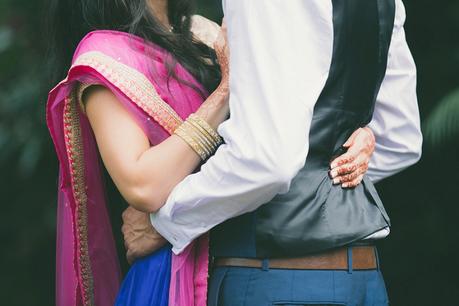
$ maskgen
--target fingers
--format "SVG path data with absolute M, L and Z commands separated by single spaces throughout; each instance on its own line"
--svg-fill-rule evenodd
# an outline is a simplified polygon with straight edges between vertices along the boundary
M 348 151 L 331 162 L 331 167 L 330 174 L 334 184 L 342 184 L 343 187 L 350 186 L 350 187 L 358 185 L 357 181 L 360 176 L 365 174 L 368 169 L 369 162 L 374 148 L 375 141 L 373 132 L 368 128 L 360 128 L 354 132 L 348 140 L 343 146 L 348 148 Z
M 337 185 L 338 184 L 345 184 L 350 182 L 354 180 L 361 174 L 360 171 L 357 170 L 345 175 L 339 176 L 333 179 L 333 184 Z
M 336 184 L 341 184 L 348 183 L 353 181 L 361 175 L 365 174 L 368 168 L 369 161 L 361 156 L 358 157 L 358 158 L 349 163 L 335 168 L 330 171 L 330 175 L 333 180 L 333 184 L 338 185 Z
M 127 231 L 123 228 L 124 241 L 124 245 L 127 251 L 126 256 L 128 261 L 131 263 L 138 258 L 146 256 L 153 253 L 163 247 L 168 242 L 152 227 L 148 231 L 138 232 L 136 233 L 129 230 Z
M 129 249 L 126 254 L 127 262 L 128 260 L 129 265 L 132 265 L 135 260 L 135 256 L 134 255 Z
M 358 156 L 355 156 L 347 153 L 340 157 L 331 164 L 331 173 L 332 177 L 347 174 L 354 171 L 359 162 L 356 158 Z
M 149 239 L 146 238 L 138 240 L 129 242 L 125 242 L 126 250 L 127 250 L 126 255 L 127 261 L 131 264 L 137 259 L 147 256 L 150 254 L 152 254 L 166 245 L 167 241 L 164 239 L 155 238 L 157 239 Z
M 136 209 L 129 206 L 122 214 L 122 219 L 124 224 L 131 224 L 131 225 L 141 222 L 142 218 L 143 220 L 147 214 L 143 212 L 136 210 Z
M 359 152 L 355 148 L 351 146 L 346 153 L 333 160 L 330 167 L 331 169 L 330 174 L 332 178 L 343 175 L 353 172 L 357 169 L 361 162 L 360 156 Z
M 352 163 L 355 159 L 355 156 L 351 154 L 353 153 L 348 152 L 338 157 L 334 160 L 332 161 L 331 166 L 330 165 L 331 170 L 335 170 L 340 167 L 344 166 L 344 165 Z
M 357 140 L 356 139 L 352 140 L 352 144 L 347 148 L 347 152 L 338 157 L 333 160 L 331 164 L 331 168 L 332 170 L 338 167 L 354 162 L 361 152 L 362 146 L 360 145 L 356 145 L 353 143 Z
M 122 220 L 124 221 L 128 220 L 130 216 L 131 216 L 133 212 L 133 208 L 129 206 L 123 211 L 122 216 Z
M 126 240 L 124 244 L 127 251 L 126 250 L 126 255 L 127 261 L 131 264 L 137 259 L 145 256 L 154 251 L 154 248 L 152 248 L 151 252 L 148 252 L 148 247 L 154 242 L 147 241 L 143 239 L 140 238 L 142 237 L 136 237 L 136 238 L 128 241 Z
M 123 233 L 123 237 L 125 249 L 129 250 L 134 248 L 135 244 L 135 241 L 138 240 L 138 236 L 131 232 L 127 233 Z
M 359 176 L 350 182 L 342 184 L 342 187 L 348 189 L 357 187 L 362 182 L 364 175 L 365 174 L 360 174 Z
M 147 256 L 150 253 L 145 253 L 140 250 L 136 249 L 128 249 L 126 253 L 126 258 L 129 264 L 132 265 L 134 262 L 136 260 L 143 257 Z M 153 253 L 152 251 L 151 253 Z
M 123 224 L 121 228 L 121 230 L 123 237 L 125 241 L 125 242 L 131 238 L 135 235 L 133 230 L 131 226 L 127 224 Z
M 363 164 L 359 167 L 353 172 L 349 174 L 338 177 L 339 178 L 336 179 L 340 181 L 335 184 L 341 184 L 343 188 L 344 187 L 349 187 L 348 184 L 351 183 L 355 182 L 359 177 L 365 175 L 368 169 L 368 165 L 367 164 Z

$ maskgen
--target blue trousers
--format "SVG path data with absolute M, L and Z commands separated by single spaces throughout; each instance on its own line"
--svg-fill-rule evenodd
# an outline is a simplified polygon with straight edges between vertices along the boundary
M 372 270 L 297 270 L 269 269 L 267 261 L 264 269 L 254 268 L 224 267 L 218 267 L 214 269 L 210 280 L 209 295 L 209 306 L 266 306 L 283 305 L 287 306 L 314 305 L 372 306 L 388 306 L 388 298 L 383 278 L 379 268 Z

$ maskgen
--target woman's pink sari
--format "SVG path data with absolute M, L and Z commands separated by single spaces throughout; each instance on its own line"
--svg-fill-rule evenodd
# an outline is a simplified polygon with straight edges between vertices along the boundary
M 96 31 L 87 35 L 76 50 L 68 76 L 50 92 L 47 107 L 47 123 L 59 158 L 60 168 L 58 195 L 57 262 L 57 306 L 75 306 L 86 305 L 113 306 L 119 287 L 121 276 L 105 199 L 97 148 L 89 123 L 78 102 L 77 84 L 100 84 L 110 89 L 137 121 L 149 139 L 152 145 L 156 145 L 171 135 L 187 116 L 197 110 L 204 99 L 196 91 L 173 80 L 167 81 L 167 73 L 164 63 L 169 55 L 162 49 L 132 35 L 114 31 Z M 206 236 L 187 248 L 180 256 L 173 256 L 170 292 L 170 306 L 205 306 L 207 290 L 208 242 Z M 204 88 L 179 64 L 176 69 L 179 77 L 202 89 Z

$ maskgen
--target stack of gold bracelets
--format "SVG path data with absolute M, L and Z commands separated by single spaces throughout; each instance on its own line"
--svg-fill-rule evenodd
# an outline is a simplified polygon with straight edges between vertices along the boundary
M 222 139 L 220 135 L 204 120 L 195 114 L 191 114 L 188 118 L 184 123 L 179 126 L 175 132 L 175 134 L 184 140 L 200 157 L 204 161 L 212 155 L 222 143 Z

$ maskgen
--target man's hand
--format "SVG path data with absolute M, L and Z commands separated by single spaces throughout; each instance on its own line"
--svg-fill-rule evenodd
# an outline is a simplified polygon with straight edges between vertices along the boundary
M 364 127 L 366 128 L 361 128 L 355 131 L 343 146 L 348 149 L 346 153 L 332 161 L 330 174 L 334 184 L 340 184 L 344 188 L 353 188 L 360 184 L 366 172 L 367 172 L 369 163 L 375 147 L 375 138 L 373 133 L 370 128 Z
M 153 227 L 150 222 L 149 214 L 137 210 L 129 206 L 123 213 L 122 216 L 123 222 L 122 231 L 127 252 L 126 256 L 129 263 L 132 264 L 137 259 L 153 253 L 165 245 L 167 242 Z

